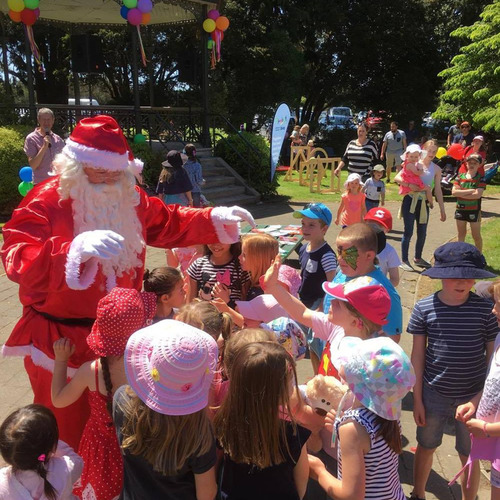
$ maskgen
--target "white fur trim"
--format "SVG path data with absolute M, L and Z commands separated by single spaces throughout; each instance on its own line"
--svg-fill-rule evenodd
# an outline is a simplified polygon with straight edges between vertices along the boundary
M 231 217 L 232 213 L 231 209 L 227 207 L 214 207 L 210 214 L 219 242 L 225 244 L 231 244 L 239 241 L 239 222 L 228 221 L 228 217 Z
M 136 158 L 132 161 L 129 161 L 129 169 L 134 175 L 141 174 L 143 170 L 144 164 L 140 159 Z
M 74 290 L 86 290 L 94 282 L 98 268 L 98 261 L 96 258 L 92 258 L 87 261 L 84 266 L 83 271 L 80 276 L 81 257 L 81 246 L 80 241 L 77 236 L 71 245 L 67 257 L 65 274 L 68 287 Z
M 87 163 L 98 168 L 103 168 L 112 171 L 120 171 L 125 170 L 129 167 L 128 150 L 123 154 L 88 147 L 78 143 L 69 138 L 68 138 L 62 152 L 71 158 L 81 163 Z
M 2 356 L 9 357 L 24 357 L 29 356 L 35 365 L 43 368 L 53 374 L 54 368 L 54 360 L 37 348 L 32 344 L 25 346 L 12 346 L 2 345 Z M 67 377 L 72 378 L 78 369 L 69 367 L 67 369 Z

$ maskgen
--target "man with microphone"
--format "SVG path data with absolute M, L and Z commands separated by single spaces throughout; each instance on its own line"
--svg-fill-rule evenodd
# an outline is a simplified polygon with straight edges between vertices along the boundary
M 62 138 L 51 130 L 54 124 L 54 113 L 49 108 L 41 108 L 38 112 L 37 117 L 39 126 L 25 138 L 24 151 L 28 158 L 29 164 L 33 170 L 33 183 L 39 183 L 48 178 L 52 168 L 52 162 L 55 156 L 61 152 L 65 144 Z

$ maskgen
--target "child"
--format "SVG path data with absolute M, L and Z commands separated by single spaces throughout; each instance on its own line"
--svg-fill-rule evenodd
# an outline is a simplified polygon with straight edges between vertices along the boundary
M 83 432 L 78 451 L 84 460 L 84 465 L 81 482 L 75 489 L 75 493 L 84 498 L 97 498 L 101 500 L 112 500 L 120 494 L 122 487 L 123 465 L 111 417 L 112 399 L 115 389 L 126 383 L 123 362 L 123 355 L 127 341 L 131 334 L 152 321 L 156 310 L 156 296 L 152 293 L 117 287 L 99 301 L 94 325 L 86 341 L 90 348 L 100 359 L 83 364 L 76 372 L 71 380 L 67 382 L 67 362 L 75 348 L 65 337 L 54 342 L 55 365 L 52 383 L 52 402 L 55 407 L 65 407 L 77 400 L 87 388 L 91 414 Z
M 458 406 L 468 401 L 482 389 L 486 373 L 486 368 L 494 348 L 494 341 L 498 331 L 498 326 L 489 303 L 470 291 L 476 280 L 495 276 L 485 270 L 486 262 L 481 253 L 472 245 L 461 242 L 451 242 L 441 246 L 434 252 L 435 266 L 422 272 L 431 278 L 442 280 L 442 289 L 417 303 L 412 311 L 407 330 L 413 337 L 412 361 L 417 378 L 413 392 L 414 400 L 414 418 L 417 425 L 417 447 L 414 464 L 414 488 L 411 499 L 423 499 L 435 449 L 440 445 L 447 417 L 454 417 Z M 456 445 L 462 465 L 466 463 L 470 450 L 469 432 L 463 422 L 455 421 Z M 479 482 L 479 467 L 473 467 L 470 476 L 466 473 L 462 485 L 462 499 L 471 500 L 475 498 Z M 470 478 L 470 487 L 466 486 Z
M 83 468 L 83 460 L 65 443 L 58 439 L 59 434 L 56 419 L 51 410 L 39 404 L 31 404 L 15 411 L 8 416 L 0 427 L 0 452 L 8 466 L 0 469 L 0 500 L 20 500 L 29 499 L 52 500 L 62 500 L 77 499 L 72 494 L 73 486 L 80 476 Z
M 302 284 L 299 290 L 299 296 L 302 303 L 309 309 L 316 309 L 320 306 L 324 296 L 322 285 L 324 281 L 331 281 L 334 277 L 337 265 L 337 260 L 334 251 L 325 240 L 326 233 L 332 221 L 331 211 L 323 203 L 310 203 L 303 210 L 292 213 L 295 218 L 302 218 L 302 235 L 307 244 L 301 245 L 298 250 L 301 269 Z M 319 366 L 319 359 L 324 348 L 324 343 L 318 338 L 313 338 L 312 331 L 308 330 L 308 341 L 310 352 L 310 357 L 314 373 L 316 373 Z
M 300 126 L 299 125 L 295 125 L 297 126 L 294 126 L 293 131 L 290 137 L 291 142 L 291 146 L 300 146 L 301 144 L 300 136 L 299 134 L 300 130 Z
M 393 286 L 397 287 L 399 283 L 399 267 L 402 263 L 394 247 L 386 241 L 383 250 L 377 253 L 378 264 L 380 269 L 385 276 L 389 276 L 390 281 Z M 392 230 L 392 215 L 388 209 L 381 207 L 379 208 L 374 208 L 368 211 L 364 218 L 365 221 L 375 225 L 382 230 L 385 235 Z
M 241 243 L 235 243 L 231 244 L 215 243 L 207 246 L 208 254 L 198 259 L 190 265 L 187 271 L 189 278 L 189 291 L 188 302 L 191 302 L 196 296 L 203 300 L 210 300 L 213 298 L 220 298 L 230 307 L 234 307 L 236 300 L 240 300 L 244 296 L 249 285 L 249 276 L 240 264 L 239 257 L 241 250 Z
M 179 269 L 183 276 L 186 276 L 187 270 L 192 263 L 199 258 L 203 257 L 205 249 L 204 245 L 195 245 L 188 247 L 182 247 L 165 250 L 167 259 L 167 266 Z M 188 278 L 186 282 L 190 282 Z
M 471 232 L 475 245 L 481 253 L 482 249 L 481 224 L 481 199 L 486 185 L 478 170 L 482 163 L 482 157 L 478 154 L 472 154 L 466 158 L 467 173 L 459 173 L 454 183 L 452 190 L 452 195 L 457 197 L 457 202 L 455 216 L 458 234 L 458 241 L 464 242 L 467 231 L 467 223 L 470 223 Z
M 193 207 L 201 207 L 200 200 L 201 190 L 201 186 L 204 182 L 202 174 L 202 168 L 196 156 L 196 149 L 194 144 L 186 144 L 184 149 L 186 154 L 188 158 L 184 166 L 192 185 L 192 189 L 191 191 L 193 202 Z
M 325 468 L 324 464 L 316 457 L 309 456 L 311 474 L 327 492 L 330 498 L 346 498 L 388 500 L 406 500 L 398 474 L 399 456 L 402 451 L 400 422 L 402 400 L 415 383 L 415 374 L 408 357 L 398 345 L 388 338 L 376 338 L 352 344 L 341 353 L 342 363 L 341 374 L 354 398 L 353 405 L 342 413 L 342 401 L 335 422 L 335 434 L 338 440 L 338 479 L 331 475 Z
M 177 309 L 184 305 L 186 299 L 185 284 L 182 275 L 176 268 L 170 267 L 160 267 L 152 270 L 153 271 L 145 270 L 143 278 L 145 291 L 154 293 L 157 298 L 156 316 L 155 321 L 163 319 L 173 319 Z
M 470 462 L 472 457 L 491 460 L 491 500 L 498 500 L 500 496 L 500 460 L 498 440 L 500 436 L 500 393 L 498 385 L 500 378 L 500 335 L 496 336 L 494 350 L 486 381 L 483 390 L 473 397 L 469 402 L 459 406 L 456 411 L 456 418 L 466 424 L 468 429 L 474 438 L 469 459 Z M 495 303 L 493 311 L 500 327 L 500 280 L 492 286 Z M 484 451 L 480 448 L 487 447 L 495 446 L 495 452 L 489 456 L 484 456 Z
M 238 499 L 269 499 L 298 500 L 304 496 L 308 478 L 307 452 L 305 444 L 311 432 L 292 421 L 282 419 L 284 410 L 290 416 L 290 396 L 293 389 L 297 389 L 295 363 L 283 347 L 273 342 L 257 342 L 243 346 L 235 356 L 231 369 L 228 393 L 214 420 L 216 437 L 224 451 L 224 463 L 220 485 L 222 498 L 229 500 Z
M 124 484 L 122 499 L 139 499 L 181 498 L 185 500 L 213 500 L 217 491 L 215 476 L 216 453 L 214 436 L 206 411 L 209 392 L 217 362 L 217 344 L 210 335 L 189 325 L 173 320 L 164 320 L 136 332 L 130 337 L 125 352 L 125 370 L 129 385 L 119 388 L 115 394 L 113 408 L 113 416 L 124 460 Z
M 345 191 L 342 195 L 335 222 L 336 226 L 340 224 L 344 227 L 356 223 L 361 222 L 366 212 L 365 200 L 366 196 L 361 190 L 363 185 L 359 174 L 351 173 L 348 177 L 344 184 Z
M 426 151 L 423 151 L 417 144 L 412 144 L 407 147 L 405 152 L 401 157 L 403 161 L 402 165 L 401 180 L 399 191 L 399 195 L 405 195 L 413 191 L 409 188 L 409 184 L 413 184 L 417 186 L 419 190 L 424 190 L 430 208 L 433 208 L 432 188 L 423 183 L 421 177 L 424 172 L 424 165 L 419 161 L 426 156 Z M 407 182 L 406 186 L 402 185 Z
M 362 191 L 366 197 L 365 202 L 366 210 L 367 212 L 373 208 L 380 206 L 378 205 L 384 206 L 385 200 L 385 183 L 381 180 L 384 174 L 385 169 L 383 165 L 378 164 L 373 167 L 370 179 L 369 177 L 365 182 Z
M 157 192 L 166 204 L 176 204 L 184 206 L 193 206 L 193 198 L 191 192 L 193 186 L 186 171 L 183 166 L 183 162 L 180 153 L 174 150 L 168 152 L 166 161 L 162 162 L 163 167 L 159 177 Z

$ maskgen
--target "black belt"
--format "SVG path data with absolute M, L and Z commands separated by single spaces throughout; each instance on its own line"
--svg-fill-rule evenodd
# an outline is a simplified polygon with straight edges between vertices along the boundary
M 33 307 L 31 307 L 35 312 L 41 315 L 48 320 L 71 326 L 88 326 L 88 327 L 92 326 L 96 319 L 90 318 L 59 318 L 43 312 L 37 310 Z

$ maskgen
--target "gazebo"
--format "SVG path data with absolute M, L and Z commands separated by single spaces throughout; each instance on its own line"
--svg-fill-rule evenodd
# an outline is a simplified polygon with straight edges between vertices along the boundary
M 40 15 L 37 23 L 62 24 L 84 26 L 89 28 L 96 27 L 121 25 L 128 29 L 126 20 L 121 17 L 120 12 L 121 1 L 116 0 L 40 0 Z M 201 0 L 155 0 L 149 24 L 157 26 L 168 26 L 173 24 L 198 23 L 201 31 L 203 19 L 207 17 L 208 10 L 216 7 L 216 2 Z M 131 29 L 133 55 L 132 62 L 134 108 L 136 131 L 140 133 L 140 107 L 138 73 L 138 35 L 137 30 Z M 202 142 L 208 145 L 210 141 L 208 129 L 208 57 L 201 57 L 201 75 L 203 127 Z M 35 97 L 30 46 L 26 37 L 26 59 L 30 110 L 35 111 Z M 5 1 L 0 4 L 0 11 L 7 15 L 10 9 Z M 202 36 L 202 54 L 206 54 L 206 36 Z

